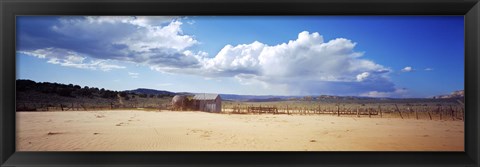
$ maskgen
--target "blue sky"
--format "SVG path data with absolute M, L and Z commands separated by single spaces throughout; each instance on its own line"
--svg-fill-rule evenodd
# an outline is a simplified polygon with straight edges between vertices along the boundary
M 152 17 L 114 16 L 90 17 L 18 16 L 17 21 L 17 78 L 45 82 L 54 82 L 118 90 L 129 90 L 139 88 L 148 88 L 178 92 L 193 92 L 226 93 L 257 95 L 344 95 L 382 97 L 429 97 L 464 89 L 464 25 L 463 16 L 195 16 L 181 17 L 169 16 Z

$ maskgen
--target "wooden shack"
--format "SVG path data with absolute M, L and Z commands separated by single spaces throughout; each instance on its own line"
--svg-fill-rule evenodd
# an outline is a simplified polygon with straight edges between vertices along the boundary
M 222 105 L 221 107 L 222 100 L 220 96 L 221 95 L 216 94 L 202 93 L 200 94 L 195 94 L 193 98 L 195 107 L 196 108 L 201 111 L 212 112 L 221 112 Z

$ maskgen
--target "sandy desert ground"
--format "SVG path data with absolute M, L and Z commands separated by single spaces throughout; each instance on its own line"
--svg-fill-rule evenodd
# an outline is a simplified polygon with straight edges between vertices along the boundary
M 244 150 L 255 151 L 464 151 L 464 121 L 440 121 L 405 119 L 395 118 L 341 117 L 326 115 L 235 115 L 198 112 L 177 112 L 165 111 L 161 112 L 126 110 L 121 111 L 90 111 L 68 112 L 17 112 L 17 151 L 240 151 Z

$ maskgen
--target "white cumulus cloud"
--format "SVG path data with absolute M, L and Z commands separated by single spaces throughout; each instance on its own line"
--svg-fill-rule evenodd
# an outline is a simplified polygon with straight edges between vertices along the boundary
M 359 80 L 360 82 L 364 80 L 371 75 L 369 74 L 371 73 L 366 72 L 362 72 L 364 73 L 358 74 L 356 77 L 358 82 Z
M 198 65 L 197 59 L 182 54 L 188 48 L 198 43 L 193 36 L 183 34 L 181 27 L 183 24 L 180 17 L 169 16 L 165 17 L 160 16 L 156 17 L 130 16 L 89 16 L 85 17 L 64 17 L 60 19 L 58 23 L 51 27 L 52 31 L 59 35 L 52 45 L 54 45 L 59 48 L 70 50 L 87 55 L 94 58 L 101 59 L 127 61 L 147 65 L 151 65 L 180 68 Z
M 37 38 L 47 42 L 40 48 L 32 48 L 38 45 L 21 45 L 19 52 L 29 55 L 47 59 L 49 63 L 78 68 L 107 70 L 125 68 L 111 63 L 117 61 L 131 62 L 149 67 L 150 69 L 166 73 L 180 73 L 211 78 L 228 77 L 234 78 L 242 84 L 251 85 L 260 85 L 264 88 L 273 90 L 277 89 L 288 94 L 323 94 L 358 95 L 373 92 L 395 92 L 395 86 L 388 77 L 391 69 L 364 57 L 364 52 L 354 51 L 357 43 L 345 38 L 338 38 L 326 40 L 317 32 L 312 33 L 305 31 L 299 33 L 297 38 L 281 43 L 269 45 L 257 40 L 250 43 L 235 45 L 226 45 L 217 53 L 208 53 L 200 51 L 192 51 L 191 48 L 199 43 L 192 35 L 184 34 L 181 28 L 183 24 L 181 17 L 90 16 L 88 17 L 65 17 L 61 19 L 48 30 L 56 34 L 49 36 L 55 40 Z M 412 71 L 412 67 L 407 67 L 403 70 Z M 139 76 L 128 73 L 132 77 Z M 29 41 L 28 37 L 22 40 Z
M 309 93 L 313 94 L 326 93 L 332 90 L 336 90 L 333 92 L 352 92 L 358 94 L 371 91 L 394 91 L 393 84 L 389 80 L 387 75 L 391 70 L 370 60 L 362 58 L 364 53 L 354 51 L 356 44 L 350 40 L 343 38 L 339 38 L 328 41 L 324 41 L 323 37 L 318 33 L 310 33 L 305 31 L 298 34 L 297 39 L 271 46 L 258 41 L 255 41 L 249 44 L 242 44 L 234 46 L 230 45 L 226 45 L 218 54 L 211 58 L 193 53 L 191 56 L 197 58 L 201 65 L 200 70 L 196 68 L 190 69 L 158 69 L 173 72 L 179 72 L 212 77 L 233 77 L 244 84 L 260 84 L 267 88 L 272 87 L 280 87 L 286 89 L 293 94 L 302 94 Z
M 408 90 L 404 88 L 398 88 L 394 90 L 396 91 L 389 92 L 373 91 L 372 91 L 361 94 L 360 96 L 371 97 L 377 97 L 375 98 L 382 97 L 408 97 Z
M 404 68 L 400 71 L 405 72 L 409 72 L 413 71 L 413 68 L 409 66 L 408 66 Z
M 41 49 L 25 51 L 19 51 L 19 53 L 43 59 L 47 59 L 47 63 L 56 64 L 67 67 L 72 67 L 76 68 L 96 70 L 109 71 L 113 69 L 122 69 L 126 67 L 118 65 L 108 63 L 110 62 L 106 60 L 94 59 L 89 58 L 86 56 L 81 54 L 74 51 L 64 49 L 54 48 L 44 48 L 46 49 Z
M 128 75 L 132 78 L 138 78 L 139 77 L 139 73 L 129 72 L 128 71 Z

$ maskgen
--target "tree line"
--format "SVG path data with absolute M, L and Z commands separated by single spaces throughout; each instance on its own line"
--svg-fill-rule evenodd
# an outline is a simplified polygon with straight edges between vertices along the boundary
M 86 86 L 82 87 L 78 85 L 71 84 L 67 84 L 44 82 L 37 82 L 30 80 L 16 80 L 16 91 L 19 92 L 35 91 L 47 94 L 58 95 L 64 97 L 70 97 L 74 98 L 79 97 L 83 97 L 92 98 L 97 97 L 111 99 L 116 98 L 120 96 L 126 100 L 134 98 L 137 96 L 143 98 L 161 98 L 169 95 L 157 94 L 159 95 L 151 94 L 138 94 L 134 92 L 124 91 L 115 91 L 109 90 L 102 88 L 90 87 Z

